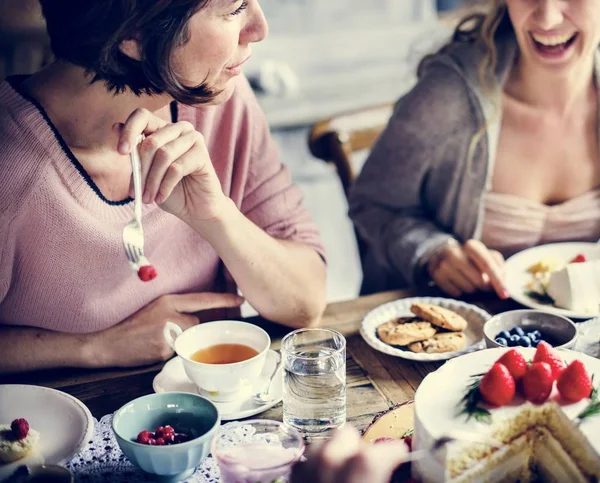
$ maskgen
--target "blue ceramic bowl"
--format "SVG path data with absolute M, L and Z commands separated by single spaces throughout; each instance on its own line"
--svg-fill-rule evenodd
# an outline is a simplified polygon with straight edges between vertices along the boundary
M 211 440 L 220 426 L 220 416 L 214 404 L 201 396 L 190 393 L 168 392 L 169 393 L 152 394 L 138 398 L 125 405 L 114 414 L 112 427 L 121 450 L 132 463 L 144 471 L 156 475 L 156 481 L 173 482 L 184 480 L 192 475 L 210 451 Z M 157 426 L 171 425 L 178 432 L 184 432 L 193 437 L 190 441 L 166 446 L 153 446 L 136 443 L 138 432 L 145 430 L 153 431 Z

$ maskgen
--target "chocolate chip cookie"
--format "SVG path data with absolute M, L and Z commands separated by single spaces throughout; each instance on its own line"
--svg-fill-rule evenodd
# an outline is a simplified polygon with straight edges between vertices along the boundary
M 401 317 L 384 323 L 377 327 L 377 335 L 382 341 L 390 345 L 405 346 L 414 342 L 425 340 L 435 335 L 437 331 L 431 324 L 417 317 Z
M 432 337 L 425 340 L 413 343 L 408 345 L 408 349 L 414 352 L 421 353 L 441 353 L 458 351 L 464 349 L 466 345 L 466 336 L 461 332 L 444 332 L 436 334 Z
M 435 326 L 448 330 L 458 332 L 466 329 L 468 324 L 464 318 L 455 312 L 432 304 L 420 303 L 416 303 L 411 306 L 411 311 L 418 317 L 419 317 Z

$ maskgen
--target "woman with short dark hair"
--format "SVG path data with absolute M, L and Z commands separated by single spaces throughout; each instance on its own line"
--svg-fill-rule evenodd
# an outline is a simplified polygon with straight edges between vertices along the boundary
M 173 354 L 161 335 L 167 319 L 186 329 L 202 320 L 239 315 L 237 287 L 261 315 L 292 327 L 315 324 L 324 308 L 324 252 L 315 227 L 301 204 L 301 194 L 280 162 L 265 119 L 240 68 L 251 52 L 251 45 L 267 35 L 267 26 L 257 0 L 123 0 L 84 2 L 77 0 L 41 0 L 56 61 L 33 76 L 11 78 L 0 85 L 0 226 L 0 372 L 67 366 L 132 366 L 156 362 Z M 122 229 L 133 217 L 130 155 L 141 135 L 145 136 L 139 147 L 142 169 L 145 254 L 159 273 L 153 281 L 142 283 L 128 264 L 122 241 Z

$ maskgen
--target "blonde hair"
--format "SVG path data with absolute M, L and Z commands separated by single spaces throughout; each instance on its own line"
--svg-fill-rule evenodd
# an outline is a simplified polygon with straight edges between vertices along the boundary
M 472 14 L 462 19 L 456 28 L 450 45 L 459 42 L 469 42 L 479 44 L 484 51 L 484 55 L 478 69 L 479 79 L 484 92 L 492 102 L 497 117 L 499 108 L 495 92 L 495 73 L 497 61 L 497 50 L 495 40 L 497 34 L 513 29 L 504 0 L 490 0 L 488 14 L 478 13 Z M 478 145 L 488 129 L 487 121 L 472 137 L 467 154 L 467 172 L 470 172 L 473 158 Z

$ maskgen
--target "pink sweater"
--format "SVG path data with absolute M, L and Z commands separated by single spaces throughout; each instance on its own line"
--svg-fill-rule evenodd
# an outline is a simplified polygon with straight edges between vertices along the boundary
M 223 265 L 212 246 L 186 224 L 155 206 L 144 206 L 145 253 L 160 274 L 154 281 L 142 283 L 128 265 L 121 239 L 122 228 L 133 217 L 133 203 L 130 199 L 117 202 L 108 202 L 74 157 L 41 108 L 18 93 L 11 84 L 3 82 L 0 88 L 0 324 L 31 326 L 66 332 L 92 332 L 107 328 L 119 322 L 163 294 L 234 290 Z M 190 121 L 205 137 L 212 160 L 225 192 L 248 218 L 275 238 L 300 241 L 314 247 L 322 256 L 324 251 L 316 228 L 302 204 L 302 196 L 299 189 L 291 184 L 287 169 L 280 163 L 278 151 L 271 138 L 265 118 L 246 80 L 239 78 L 233 97 L 225 105 L 199 109 L 178 105 L 178 119 Z

